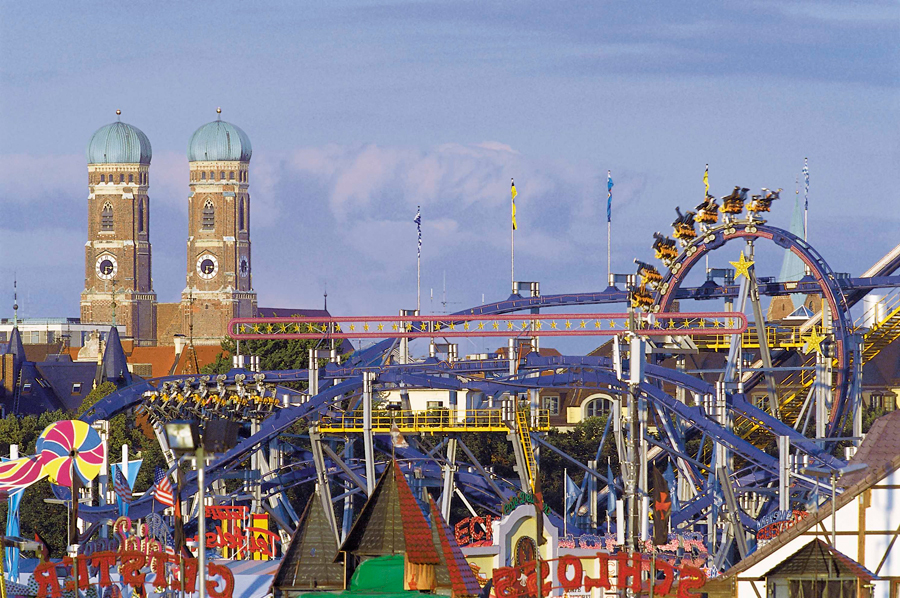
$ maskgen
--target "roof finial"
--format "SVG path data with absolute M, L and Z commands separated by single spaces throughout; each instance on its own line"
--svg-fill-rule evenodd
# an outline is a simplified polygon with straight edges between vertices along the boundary
M 221 111 L 222 113 L 221 107 L 217 107 L 216 111 L 218 116 L 217 115 L 217 120 L 221 120 Z
M 17 295 L 17 277 L 15 271 L 14 274 L 14 320 L 13 325 L 16 329 L 18 324 L 17 315 L 18 308 Z
M 117 117 L 117 121 L 119 122 L 121 121 L 120 117 L 121 113 L 121 110 L 119 109 L 116 110 Z

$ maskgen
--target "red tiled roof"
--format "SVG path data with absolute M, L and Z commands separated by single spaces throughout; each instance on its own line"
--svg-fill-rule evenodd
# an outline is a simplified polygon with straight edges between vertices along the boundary
M 481 589 L 468 562 L 463 555 L 455 538 L 433 499 L 429 496 L 432 525 L 437 528 L 443 554 L 449 572 L 453 593 L 458 596 L 464 595 L 471 596 L 480 595 Z
M 890 462 L 900 454 L 900 411 L 894 411 L 875 420 L 850 462 L 849 465 L 860 464 L 868 465 L 865 469 L 850 472 L 844 475 L 838 480 L 838 484 L 843 487 L 849 487 L 866 477 L 868 473 Z
M 440 559 L 431 540 L 431 532 L 423 513 L 412 493 L 404 475 L 395 462 L 392 464 L 394 477 L 397 487 L 407 557 L 410 563 L 440 565 Z

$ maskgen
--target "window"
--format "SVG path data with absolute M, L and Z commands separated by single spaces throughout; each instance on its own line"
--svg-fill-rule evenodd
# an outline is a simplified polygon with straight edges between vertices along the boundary
M 430 410 L 433 409 L 439 409 L 443 407 L 443 402 L 439 400 L 435 401 L 427 401 L 426 404 L 426 408 Z
M 31 391 L 31 387 L 32 387 L 31 383 L 25 383 L 22 388 L 22 392 L 25 393 L 30 393 Z
M 225 180 L 225 173 L 226 172 L 222 171 L 220 173 L 220 180 Z
M 72 387 L 72 394 L 81 394 L 82 388 L 82 384 L 80 383 L 74 383 Z
M 101 174 L 100 177 L 100 182 L 105 182 L 106 180 L 106 178 L 104 174 Z
M 246 231 L 245 224 L 245 203 L 243 198 L 242 198 L 239 205 L 238 222 L 239 220 L 239 231 Z
M 210 171 L 209 174 L 209 179 L 211 180 L 215 180 L 215 173 L 212 171 Z
M 230 171 L 229 174 L 229 180 L 233 180 L 235 179 L 234 172 L 235 171 Z
M 202 214 L 202 223 L 201 230 L 214 230 L 215 226 L 215 212 L 214 207 L 211 201 L 207 201 L 205 202 Z
M 119 173 L 119 183 L 124 183 L 124 174 Z
M 609 412 L 609 403 L 607 399 L 598 397 L 588 401 L 585 406 L 585 417 L 600 417 Z
M 138 205 L 138 232 L 144 232 L 144 203 L 142 198 Z
M 542 399 L 542 408 L 548 411 L 550 415 L 559 415 L 559 411 L 560 407 L 559 402 L 559 396 L 543 396 Z
M 134 175 L 129 173 L 128 180 L 129 183 L 133 183 L 134 181 Z
M 203 171 L 201 173 L 201 180 L 206 180 L 206 173 L 207 172 Z
M 101 213 L 101 231 L 113 231 L 114 229 L 113 210 L 111 204 L 107 202 L 103 207 Z

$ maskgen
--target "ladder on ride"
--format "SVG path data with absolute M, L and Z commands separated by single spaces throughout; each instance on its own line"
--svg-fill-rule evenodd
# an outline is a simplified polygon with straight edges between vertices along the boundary
M 528 411 L 523 409 L 516 409 L 517 419 L 517 430 L 524 455 L 524 459 L 527 470 L 526 475 L 529 483 L 533 489 L 536 466 L 533 449 L 530 436 L 529 415 Z

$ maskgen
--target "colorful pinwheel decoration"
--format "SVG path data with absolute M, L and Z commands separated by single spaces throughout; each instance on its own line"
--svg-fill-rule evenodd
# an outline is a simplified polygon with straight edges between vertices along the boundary
M 67 487 L 73 487 L 73 472 L 77 472 L 82 482 L 87 483 L 94 479 L 100 473 L 105 457 L 105 448 L 98 433 L 87 423 L 76 420 L 63 420 L 49 425 L 41 434 L 36 445 L 38 456 L 43 465 L 43 469 L 52 483 Z

